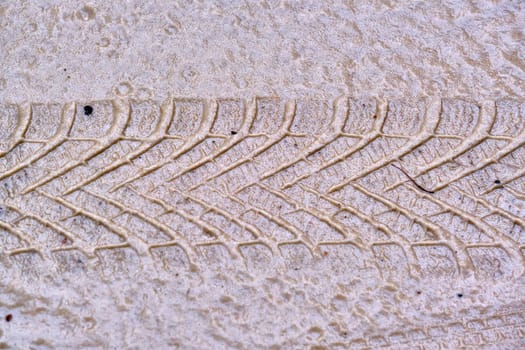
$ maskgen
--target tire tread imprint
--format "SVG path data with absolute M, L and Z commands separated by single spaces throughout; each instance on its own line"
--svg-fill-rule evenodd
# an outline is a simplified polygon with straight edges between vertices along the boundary
M 479 103 L 458 99 L 440 99 L 384 101 L 368 98 L 357 99 L 342 97 L 333 101 L 313 100 L 284 101 L 278 98 L 198 100 L 177 99 L 164 102 L 107 100 L 88 102 L 95 112 L 85 116 L 82 103 L 63 104 L 1 105 L 2 121 L 0 164 L 0 228 L 7 243 L 2 250 L 6 255 L 32 249 L 44 256 L 74 249 L 91 258 L 102 249 L 121 249 L 124 244 L 138 252 L 138 259 L 160 255 L 150 253 L 158 247 L 177 247 L 184 250 L 190 264 L 200 256 L 197 247 L 220 243 L 232 257 L 265 256 L 260 249 L 267 249 L 274 258 L 298 244 L 307 249 L 314 260 L 322 258 L 319 248 L 324 244 L 350 244 L 386 275 L 406 264 L 406 273 L 430 277 L 473 272 L 488 278 L 499 272 L 483 262 L 488 259 L 519 266 L 508 278 L 523 274 L 525 168 L 522 160 L 525 138 L 525 103 L 508 99 Z M 83 237 L 72 229 L 72 220 L 83 222 L 101 235 L 99 239 Z M 42 235 L 59 235 L 52 244 L 29 230 L 29 221 L 42 226 Z M 14 220 L 7 219 L 7 208 L 19 216 Z M 10 249 L 16 239 L 27 246 Z M 386 263 L 390 255 L 405 262 Z M 440 258 L 450 262 L 440 267 Z

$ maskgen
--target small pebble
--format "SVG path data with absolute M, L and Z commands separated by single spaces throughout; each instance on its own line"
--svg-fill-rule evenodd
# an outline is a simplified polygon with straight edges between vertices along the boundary
M 84 115 L 88 116 L 92 114 L 93 112 L 93 107 L 88 105 L 87 105 L 83 107 L 84 111 Z

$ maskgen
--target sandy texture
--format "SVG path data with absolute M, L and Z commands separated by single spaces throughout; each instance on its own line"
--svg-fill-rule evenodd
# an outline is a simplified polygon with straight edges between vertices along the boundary
M 434 1 L 372 1 L 365 5 L 363 1 L 269 1 L 179 2 L 169 5 L 164 1 L 128 1 L 111 5 L 105 1 L 75 2 L 43 1 L 14 1 L 0 3 L 0 100 L 13 102 L 32 101 L 44 102 L 110 98 L 117 96 L 153 97 L 162 100 L 171 94 L 184 97 L 245 97 L 274 95 L 286 98 L 302 96 L 335 97 L 341 95 L 401 98 L 431 95 L 472 98 L 477 100 L 524 95 L 525 27 L 524 3 L 520 1 L 448 1 L 441 4 Z
M 524 11 L 520 2 L 480 3 L 389 2 L 353 3 L 282 2 L 169 5 L 162 3 L 116 5 L 43 2 L 0 2 L 0 317 L 0 347 L 46 349 L 144 348 L 219 349 L 463 348 L 514 349 L 525 347 L 525 173 Z

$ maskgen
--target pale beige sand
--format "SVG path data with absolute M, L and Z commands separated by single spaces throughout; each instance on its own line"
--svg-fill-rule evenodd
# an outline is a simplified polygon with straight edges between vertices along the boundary
M 273 1 L 262 4 L 169 5 L 162 3 L 115 5 L 42 1 L 0 3 L 0 346 L 11 348 L 138 348 L 225 349 L 470 348 L 517 349 L 525 346 L 524 280 L 525 224 L 525 96 L 524 71 L 525 13 L 518 2 L 447 3 L 381 2 L 335 2 L 325 5 Z
M 371 1 L 366 6 L 364 1 L 287 1 L 267 1 L 181 2 L 177 5 L 161 1 L 126 1 L 119 4 L 103 1 L 12 1 L 0 3 L 0 100 L 13 102 L 32 101 L 73 101 L 109 98 L 116 96 L 152 97 L 162 100 L 170 95 L 205 97 L 250 97 L 256 95 L 288 97 L 307 96 L 336 97 L 340 95 L 404 98 L 432 95 L 472 98 L 479 101 L 507 96 L 523 96 L 525 92 L 524 11 L 521 1 L 448 1 L 443 4 L 433 1 Z

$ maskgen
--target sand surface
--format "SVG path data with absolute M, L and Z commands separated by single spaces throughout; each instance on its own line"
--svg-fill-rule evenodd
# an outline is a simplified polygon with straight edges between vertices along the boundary
M 198 2 L 130 1 L 119 3 L 65 1 L 0 1 L 0 347 L 42 349 L 154 348 L 207 349 L 466 348 L 517 349 L 525 346 L 524 277 L 525 213 L 525 5 L 519 1 L 418 1 L 331 1 Z

